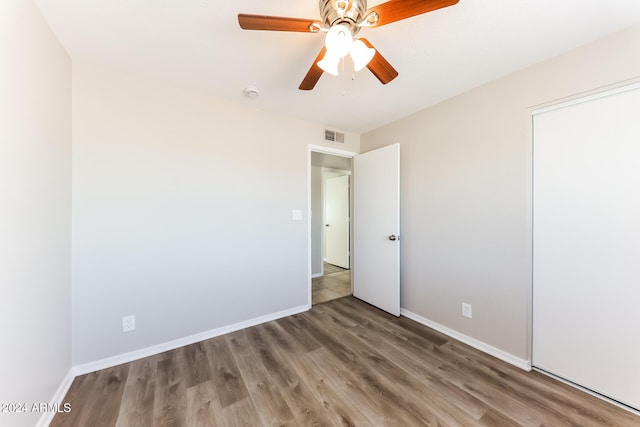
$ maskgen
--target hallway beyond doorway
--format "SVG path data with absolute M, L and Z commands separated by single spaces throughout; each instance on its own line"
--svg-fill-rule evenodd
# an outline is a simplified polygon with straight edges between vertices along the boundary
M 332 265 L 325 262 L 323 266 L 323 276 L 312 279 L 312 305 L 337 299 L 351 294 L 351 270 Z

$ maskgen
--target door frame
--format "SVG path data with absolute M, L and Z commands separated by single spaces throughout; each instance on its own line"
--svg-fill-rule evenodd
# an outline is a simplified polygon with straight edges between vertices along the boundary
M 308 213 L 307 218 L 307 246 L 308 258 L 307 263 L 308 275 L 308 296 L 307 309 L 312 308 L 312 219 L 311 215 L 312 201 L 312 153 L 315 152 L 353 159 L 358 153 L 351 151 L 324 146 L 319 145 L 309 144 L 307 152 L 307 195 L 308 193 L 307 210 Z M 349 249 L 352 257 L 353 243 L 353 220 L 351 220 L 349 225 L 350 229 L 350 236 Z M 349 203 L 352 207 L 353 197 L 353 187 L 351 184 L 350 199 Z M 353 290 L 353 281 L 351 284 Z

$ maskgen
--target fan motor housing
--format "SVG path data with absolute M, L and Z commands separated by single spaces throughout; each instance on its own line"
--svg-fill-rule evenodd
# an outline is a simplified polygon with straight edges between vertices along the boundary
M 322 22 L 329 27 L 334 25 L 343 24 L 350 28 L 353 36 L 359 31 L 358 22 L 363 18 L 367 8 L 367 4 L 366 0 L 319 0 L 320 13 L 322 18 Z

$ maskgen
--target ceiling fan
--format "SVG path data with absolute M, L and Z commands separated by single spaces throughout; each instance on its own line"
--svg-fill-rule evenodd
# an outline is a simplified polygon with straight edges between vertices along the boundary
M 300 91 L 313 89 L 324 71 L 337 75 L 340 60 L 350 54 L 353 60 L 355 72 L 366 66 L 382 84 L 387 84 L 398 76 L 398 73 L 392 66 L 373 46 L 366 38 L 355 38 L 362 27 L 377 27 L 456 4 L 460 0 L 390 0 L 367 10 L 367 0 L 319 0 L 321 21 L 297 18 L 244 14 L 238 14 L 238 20 L 241 28 L 247 30 L 256 30 L 306 32 L 311 33 L 326 32 L 325 45 L 321 50 L 299 87 Z

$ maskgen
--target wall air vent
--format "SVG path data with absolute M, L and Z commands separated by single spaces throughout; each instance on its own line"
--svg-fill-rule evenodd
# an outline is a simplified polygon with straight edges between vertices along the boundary
M 325 130 L 325 135 L 324 137 L 325 141 L 341 143 L 344 143 L 344 133 L 339 132 L 326 129 Z

